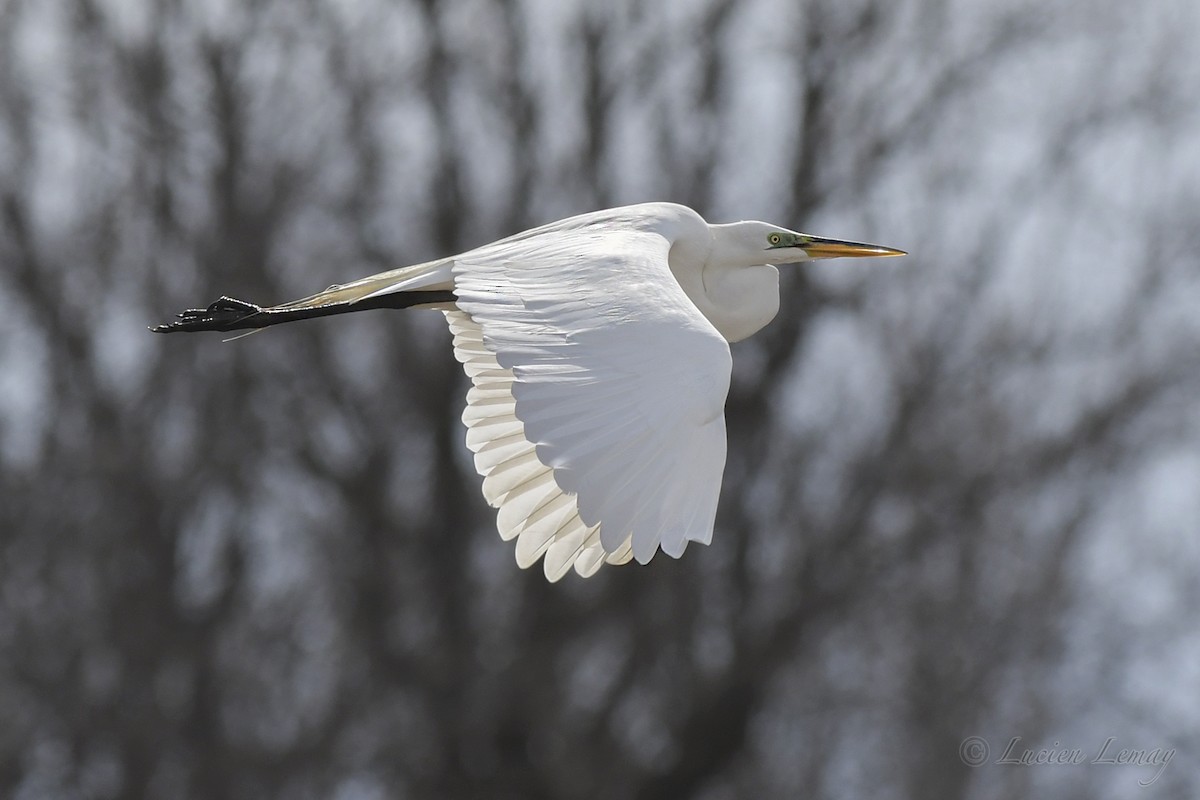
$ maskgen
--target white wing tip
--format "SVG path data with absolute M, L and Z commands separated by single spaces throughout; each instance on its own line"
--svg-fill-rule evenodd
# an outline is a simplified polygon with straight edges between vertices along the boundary
M 545 578 L 552 583 L 558 582 L 572 570 L 582 578 L 589 578 L 597 574 L 604 565 L 624 565 L 634 560 L 632 539 L 628 538 L 613 552 L 606 551 L 600 541 L 598 529 L 591 529 L 580 543 L 579 530 L 538 542 L 535 549 L 518 547 L 515 554 L 518 566 L 523 569 L 531 568 L 541 558 Z

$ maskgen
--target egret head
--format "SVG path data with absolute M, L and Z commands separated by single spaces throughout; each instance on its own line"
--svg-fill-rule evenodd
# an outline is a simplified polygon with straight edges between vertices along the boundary
M 732 265 L 772 265 L 804 262 L 817 259 L 847 257 L 878 257 L 907 255 L 904 251 L 877 245 L 825 238 L 799 233 L 758 221 L 744 221 L 723 225 L 713 225 L 714 239 L 714 255 L 717 260 Z

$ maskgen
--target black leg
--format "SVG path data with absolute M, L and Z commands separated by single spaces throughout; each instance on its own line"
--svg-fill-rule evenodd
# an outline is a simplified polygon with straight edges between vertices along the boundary
M 272 324 L 265 319 L 256 324 L 254 318 L 263 314 L 263 310 L 260 306 L 233 298 L 223 296 L 205 309 L 190 309 L 179 314 L 176 321 L 151 327 L 151 331 L 161 333 L 207 331 L 228 331 L 266 326 Z
M 205 309 L 190 309 L 179 314 L 176 321 L 152 327 L 151 331 L 159 333 L 213 331 L 225 332 L 266 327 L 287 322 L 381 308 L 398 309 L 416 306 L 443 305 L 455 302 L 455 295 L 449 290 L 415 291 L 388 294 L 353 302 L 343 301 L 325 304 L 307 305 L 286 304 L 274 307 L 261 307 L 254 304 L 228 297 L 222 297 Z

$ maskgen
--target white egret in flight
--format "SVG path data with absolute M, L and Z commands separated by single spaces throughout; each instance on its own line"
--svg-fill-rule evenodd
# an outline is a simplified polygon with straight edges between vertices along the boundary
M 255 329 L 290 321 L 377 308 L 429 308 L 441 310 L 449 322 L 455 353 L 473 384 L 462 417 L 486 501 L 498 510 L 498 530 L 505 540 L 516 539 L 516 561 L 524 569 L 542 558 L 546 578 L 555 582 L 572 567 L 582 576 L 592 576 L 604 563 L 648 562 L 658 549 L 679 558 L 689 541 L 710 542 L 726 455 L 724 406 L 732 372 L 729 343 L 745 339 L 767 325 L 779 309 L 778 265 L 823 258 L 898 256 L 906 253 L 886 247 L 814 237 L 755 220 L 711 225 L 690 208 L 670 203 L 649 203 L 593 212 L 545 225 L 448 258 L 396 269 L 330 288 L 310 297 L 266 308 L 224 296 L 207 308 L 184 311 L 175 322 L 152 328 L 158 332 Z

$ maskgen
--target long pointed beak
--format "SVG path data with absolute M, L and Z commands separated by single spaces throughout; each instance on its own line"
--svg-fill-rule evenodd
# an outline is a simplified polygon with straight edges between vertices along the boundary
M 905 256 L 908 252 L 879 245 L 813 237 L 809 241 L 799 246 L 812 258 L 867 257 L 884 257 Z

